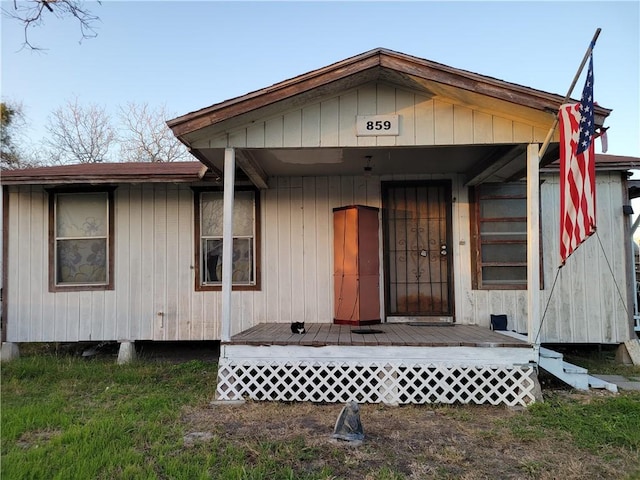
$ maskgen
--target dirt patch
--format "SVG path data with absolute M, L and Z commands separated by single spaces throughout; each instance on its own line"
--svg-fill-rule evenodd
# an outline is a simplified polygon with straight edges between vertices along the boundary
M 339 404 L 248 402 L 241 405 L 214 405 L 186 410 L 183 417 L 187 431 L 210 432 L 222 440 L 246 449 L 267 442 L 304 440 L 304 446 L 315 447 L 318 454 L 312 465 L 291 465 L 294 471 L 309 471 L 309 467 L 329 467 L 335 478 L 354 479 L 377 478 L 385 468 L 408 479 L 436 478 L 477 479 L 547 479 L 620 478 L 620 473 L 630 469 L 623 459 L 603 463 L 603 457 L 573 447 L 563 432 L 542 435 L 538 432 L 517 431 L 518 420 L 528 414 L 526 410 L 491 406 L 414 406 L 392 407 L 380 405 L 361 405 L 361 417 L 366 440 L 358 447 L 332 439 L 335 422 L 343 406 Z
M 30 431 L 26 432 L 17 440 L 16 445 L 24 449 L 37 448 L 47 443 L 57 436 L 61 435 L 62 432 L 58 430 L 39 430 L 35 431 Z

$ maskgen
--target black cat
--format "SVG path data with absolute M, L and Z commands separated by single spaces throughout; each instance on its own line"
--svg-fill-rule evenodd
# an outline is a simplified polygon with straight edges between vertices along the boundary
M 306 333 L 306 328 L 305 330 L 304 322 L 292 322 L 291 325 L 291 332 L 295 334 L 302 334 Z

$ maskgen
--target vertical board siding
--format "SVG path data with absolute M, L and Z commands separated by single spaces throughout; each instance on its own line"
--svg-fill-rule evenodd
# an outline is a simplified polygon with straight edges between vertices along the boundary
M 337 117 L 328 117 L 329 111 L 325 111 L 324 107 L 321 107 L 323 114 L 323 118 L 322 127 L 328 126 L 327 137 L 327 143 L 330 141 L 333 130 L 332 124 L 338 123 L 339 141 L 338 146 L 358 146 L 357 138 L 354 131 L 354 122 L 356 117 L 359 113 L 358 106 L 358 100 L 359 96 L 357 90 L 344 94 L 337 98 Z M 325 145 L 325 130 L 321 131 L 321 143 Z M 328 103 L 331 104 L 332 100 L 322 102 L 323 106 Z
M 128 241 L 129 257 L 129 283 L 130 287 L 129 302 L 129 320 L 126 338 L 139 338 L 140 332 L 139 326 L 143 319 L 142 317 L 143 285 L 142 281 L 143 277 L 142 270 L 144 265 L 142 261 L 143 244 L 142 223 L 142 189 L 141 185 L 135 185 L 130 188 L 129 207 L 129 237 Z
M 408 145 L 434 145 L 435 143 L 434 105 L 434 100 L 416 95 L 415 100 L 414 117 L 415 143 L 411 143 Z M 401 124 L 411 122 L 410 118 L 405 121 L 403 117 L 403 121 Z
M 309 190 L 305 189 L 305 197 L 313 190 L 315 199 L 315 215 L 316 229 L 315 245 L 316 249 L 315 270 L 307 272 L 308 277 L 315 274 L 316 282 L 316 301 L 317 309 L 314 316 L 309 316 L 315 321 L 320 321 L 320 319 L 333 318 L 333 235 L 332 231 L 333 227 L 332 211 L 329 199 L 329 177 L 319 177 L 315 179 L 314 185 L 307 184 Z
M 338 98 L 334 98 L 321 103 L 319 107 L 318 140 L 319 146 L 326 147 L 334 147 L 340 145 L 341 127 L 343 124 L 347 125 L 347 121 L 343 121 L 342 115 L 347 115 L 349 112 L 346 99 L 342 103 L 342 111 L 341 104 Z
M 220 338 L 220 292 L 196 292 L 194 288 L 194 241 L 193 194 L 188 186 L 159 184 L 139 186 L 120 185 L 115 192 L 115 291 L 48 292 L 48 195 L 40 187 L 15 187 L 10 189 L 8 229 L 12 232 L 8 247 L 8 340 L 17 342 L 40 341 L 161 340 L 207 340 Z M 461 324 L 476 324 L 488 327 L 490 313 L 506 313 L 509 318 L 509 329 L 526 332 L 526 290 L 472 290 L 471 285 L 471 241 L 468 194 L 462 177 L 441 175 L 399 175 L 386 177 L 272 177 L 270 189 L 261 192 L 261 291 L 233 291 L 232 334 L 262 322 L 331 322 L 333 318 L 333 254 L 332 209 L 353 204 L 381 207 L 380 180 L 452 179 L 453 266 L 456 321 Z M 558 175 L 545 175 L 542 187 L 542 236 L 544 289 L 541 293 L 541 311 L 545 313 L 540 340 L 545 343 L 618 343 L 629 338 L 629 318 L 621 294 L 626 284 L 624 221 L 622 217 L 623 185 L 619 174 L 599 174 L 597 178 L 598 237 L 589 238 L 560 270 L 555 290 L 551 292 L 558 265 Z
M 179 253 L 177 252 L 178 244 L 178 239 L 180 232 L 178 226 L 178 186 L 168 186 L 167 193 L 167 222 L 166 226 L 168 247 L 165 253 L 167 278 L 166 289 L 166 302 L 164 311 L 162 335 L 164 340 L 173 340 L 177 339 L 178 327 L 178 300 L 180 293 L 177 289 L 176 278 L 177 280 L 179 266 L 178 261 Z
M 114 291 L 49 292 L 48 263 L 48 194 L 40 187 L 11 187 L 9 197 L 9 229 L 11 237 L 8 243 L 8 317 L 7 340 L 18 342 L 40 342 L 135 340 L 210 340 L 219 338 L 219 311 L 218 292 L 194 292 L 193 195 L 189 187 L 156 184 L 139 186 L 120 185 L 115 192 Z M 254 314 L 249 308 L 247 317 Z
M 11 205 L 16 203 L 22 214 L 15 217 L 15 222 L 11 222 L 10 231 L 17 232 L 18 242 L 15 246 L 15 253 L 10 251 L 8 260 L 9 282 L 8 288 L 11 293 L 12 281 L 12 274 L 15 281 L 15 286 L 20 293 L 20 301 L 14 303 L 16 318 L 32 318 L 32 303 L 28 298 L 34 298 L 38 292 L 31 282 L 30 275 L 33 269 L 30 252 L 31 246 L 31 224 L 36 220 L 31 217 L 30 187 L 22 188 L 18 196 L 11 195 L 9 200 Z M 16 325 L 18 334 L 23 337 L 28 337 L 32 328 L 28 323 Z M 22 260 L 18 265 L 11 265 L 16 257 Z M 10 333 L 12 325 L 8 325 L 8 333 Z
M 474 144 L 544 141 L 547 130 L 537 128 L 470 106 L 457 104 L 444 98 L 428 98 L 420 94 L 383 83 L 370 83 L 336 96 L 303 106 L 260 121 L 255 121 L 209 139 L 202 139 L 194 143 L 194 148 L 220 148 L 230 146 L 240 148 L 299 148 L 365 146 L 392 146 Z M 357 115 L 395 114 L 400 116 L 400 130 L 398 136 L 357 136 L 355 125 Z
M 278 286 L 278 294 L 277 298 L 279 315 L 278 314 L 279 321 L 286 322 L 298 321 L 292 318 L 292 283 L 291 268 L 300 268 L 300 265 L 293 265 L 291 255 L 292 248 L 291 227 L 291 192 L 290 183 L 291 179 L 287 177 L 282 177 L 278 179 L 277 201 L 278 235 L 277 253 L 278 263 L 275 267 Z M 268 224 L 271 220 L 267 219 Z M 268 261 L 269 255 L 266 260 Z
M 307 255 L 304 249 L 305 231 L 303 205 L 303 182 L 301 177 L 291 177 L 290 182 L 290 224 L 291 232 L 290 236 L 291 256 L 290 268 L 291 280 L 291 317 L 292 321 L 302 321 L 305 316 L 305 306 L 306 300 L 304 284 L 306 272 L 315 270 L 313 263 L 313 257 Z
M 597 234 L 587 239 L 569 258 L 564 267 L 558 270 L 559 260 L 559 187 L 557 175 L 545 175 L 542 187 L 543 224 L 544 274 L 545 289 L 542 293 L 543 308 L 548 306 L 541 330 L 541 340 L 550 343 L 560 342 L 575 343 L 618 343 L 628 339 L 630 321 L 626 305 L 626 271 L 624 223 L 622 208 L 624 194 L 620 173 L 599 173 L 596 178 Z M 557 274 L 556 288 L 551 289 Z
M 541 293 L 541 306 L 542 324 L 539 340 L 544 343 L 619 343 L 628 339 L 629 321 L 626 309 L 626 273 L 624 245 L 624 226 L 622 216 L 623 188 L 619 173 L 599 173 L 596 179 L 598 236 L 593 236 L 580 246 L 568 260 L 563 268 L 559 270 L 559 175 L 546 175 L 541 188 L 543 281 L 545 286 Z M 464 285 L 456 285 L 463 291 L 456 290 L 457 319 L 463 323 L 475 323 L 489 327 L 490 314 L 504 313 L 509 316 L 509 329 L 523 333 L 527 331 L 526 290 L 473 290 L 466 283 L 466 261 L 461 261 L 461 268 L 464 272 Z M 556 287 L 551 290 L 557 273 Z M 472 315 L 468 315 L 469 308 L 473 309 Z
M 469 144 L 473 143 L 473 111 L 468 108 L 460 106 L 454 106 L 453 112 L 455 128 L 453 142 L 456 144 Z
M 308 145 L 316 147 L 320 147 L 320 124 L 321 120 L 320 109 L 320 104 L 316 104 L 305 108 L 302 111 L 302 121 L 301 144 Z
M 396 114 L 398 111 L 397 99 L 396 97 L 398 90 L 388 85 L 382 84 L 378 84 L 376 90 L 376 104 L 377 102 L 376 114 Z M 381 136 L 377 137 L 374 137 L 377 146 L 391 146 L 396 145 L 397 136 Z
M 153 212 L 149 212 L 149 216 L 153 218 L 153 239 L 151 244 L 153 253 L 153 261 L 154 269 L 151 287 L 153 302 L 153 309 L 149 313 L 151 317 L 147 320 L 151 323 L 151 338 L 155 340 L 163 340 L 165 316 L 166 316 L 165 308 L 167 300 L 166 295 L 167 273 L 166 265 L 167 261 L 166 255 L 168 242 L 167 227 L 167 188 L 163 185 L 157 185 L 154 189 L 154 194 L 152 203 L 153 207 Z
M 318 280 L 317 276 L 318 264 L 318 235 L 319 237 L 316 203 L 317 194 L 316 181 L 316 177 L 306 177 L 302 179 L 302 191 L 309 192 L 314 192 L 314 194 L 302 195 L 302 247 L 303 261 L 302 265 L 303 273 L 302 284 L 304 300 L 302 321 L 309 323 L 315 322 L 317 318 L 318 306 L 318 299 L 317 295 L 318 287 Z
M 141 262 L 143 267 L 140 277 L 142 293 L 138 336 L 142 338 L 153 338 L 153 315 L 148 313 L 154 311 L 155 307 L 155 294 L 149 296 L 148 292 L 154 292 L 154 279 L 157 273 L 154 263 L 154 245 L 155 235 L 154 221 L 155 215 L 154 188 L 154 184 L 143 184 L 141 194 L 141 205 L 148 207 L 141 209 L 141 244 L 142 248 L 141 255 Z
M 31 189 L 32 200 L 31 205 L 31 215 L 34 220 L 31 222 L 30 233 L 30 260 L 33 266 L 30 270 L 31 286 L 31 294 L 37 298 L 41 293 L 41 289 L 48 283 L 48 269 L 43 267 L 47 266 L 48 252 L 47 230 L 48 206 L 45 202 L 45 196 L 43 191 L 39 189 Z M 34 303 L 30 305 L 32 318 L 38 319 L 30 324 L 30 331 L 29 335 L 34 338 L 42 338 L 42 333 L 46 321 L 43 317 L 45 316 L 45 309 L 42 303 Z M 51 314 L 50 309 L 46 309 L 46 315 Z
M 493 127 L 492 116 L 484 112 L 474 111 L 474 121 L 473 125 L 474 129 L 474 143 L 492 143 L 493 139 Z
M 403 90 L 396 90 L 396 113 L 400 116 L 399 134 L 396 138 L 396 145 L 413 145 L 417 144 L 416 137 L 416 121 L 405 120 L 417 118 L 416 109 L 416 104 L 418 100 L 415 95 Z
M 377 105 L 378 101 L 377 94 L 377 89 L 375 84 L 367 84 L 357 90 L 357 115 L 375 115 L 377 112 Z M 361 136 L 355 137 L 357 146 L 375 146 L 377 141 L 377 137 L 371 136 Z M 355 136 L 355 129 L 354 129 L 356 118 L 352 117 L 348 119 L 349 132 L 351 136 Z
M 174 288 L 178 292 L 176 321 L 177 325 L 176 339 L 202 339 L 202 332 L 193 328 L 192 321 L 194 286 L 193 266 L 194 260 L 194 241 L 193 237 L 194 225 L 193 193 L 185 188 L 178 188 L 178 213 L 177 217 L 178 237 L 177 259 L 178 263 L 178 272 L 176 276 L 176 284 Z
M 533 140 L 533 129 L 531 126 L 517 122 L 514 122 L 513 127 L 513 141 L 519 143 L 531 143 Z
M 511 120 L 505 119 L 494 115 L 493 120 L 493 133 L 494 131 L 493 140 L 494 143 L 509 143 L 513 142 L 513 123 Z

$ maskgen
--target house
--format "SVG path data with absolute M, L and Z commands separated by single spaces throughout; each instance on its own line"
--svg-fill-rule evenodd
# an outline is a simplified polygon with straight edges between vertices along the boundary
M 122 341 L 124 346 L 140 340 L 222 340 L 217 396 L 228 401 L 247 396 L 259 399 L 403 403 L 452 402 L 527 404 L 535 399 L 535 370 L 540 361 L 540 344 L 573 343 L 619 344 L 633 337 L 634 291 L 629 218 L 625 213 L 629 159 L 600 156 L 597 180 L 598 239 L 590 239 L 558 270 L 558 132 L 541 159 L 538 154 L 563 97 L 384 49 L 376 49 L 248 94 L 169 120 L 168 125 L 199 162 L 164 164 L 111 164 L 53 167 L 3 173 L 4 272 L 3 339 L 7 344 L 47 341 Z M 490 331 L 492 314 L 507 316 L 507 332 Z M 611 110 L 596 106 L 596 124 L 601 127 Z M 291 322 L 305 322 L 306 333 L 292 333 Z

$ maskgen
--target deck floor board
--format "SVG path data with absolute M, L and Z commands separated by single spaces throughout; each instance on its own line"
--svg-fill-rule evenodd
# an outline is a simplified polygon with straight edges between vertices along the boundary
M 262 323 L 231 337 L 230 344 L 245 345 L 289 345 L 312 346 L 341 345 L 372 346 L 462 346 L 485 347 L 529 347 L 524 336 L 522 340 L 502 335 L 483 327 L 472 325 L 432 326 L 414 326 L 407 324 L 382 324 L 363 327 L 325 323 L 307 324 L 305 334 L 293 334 L 289 323 Z M 357 333 L 352 330 L 369 330 L 380 331 L 383 333 Z

